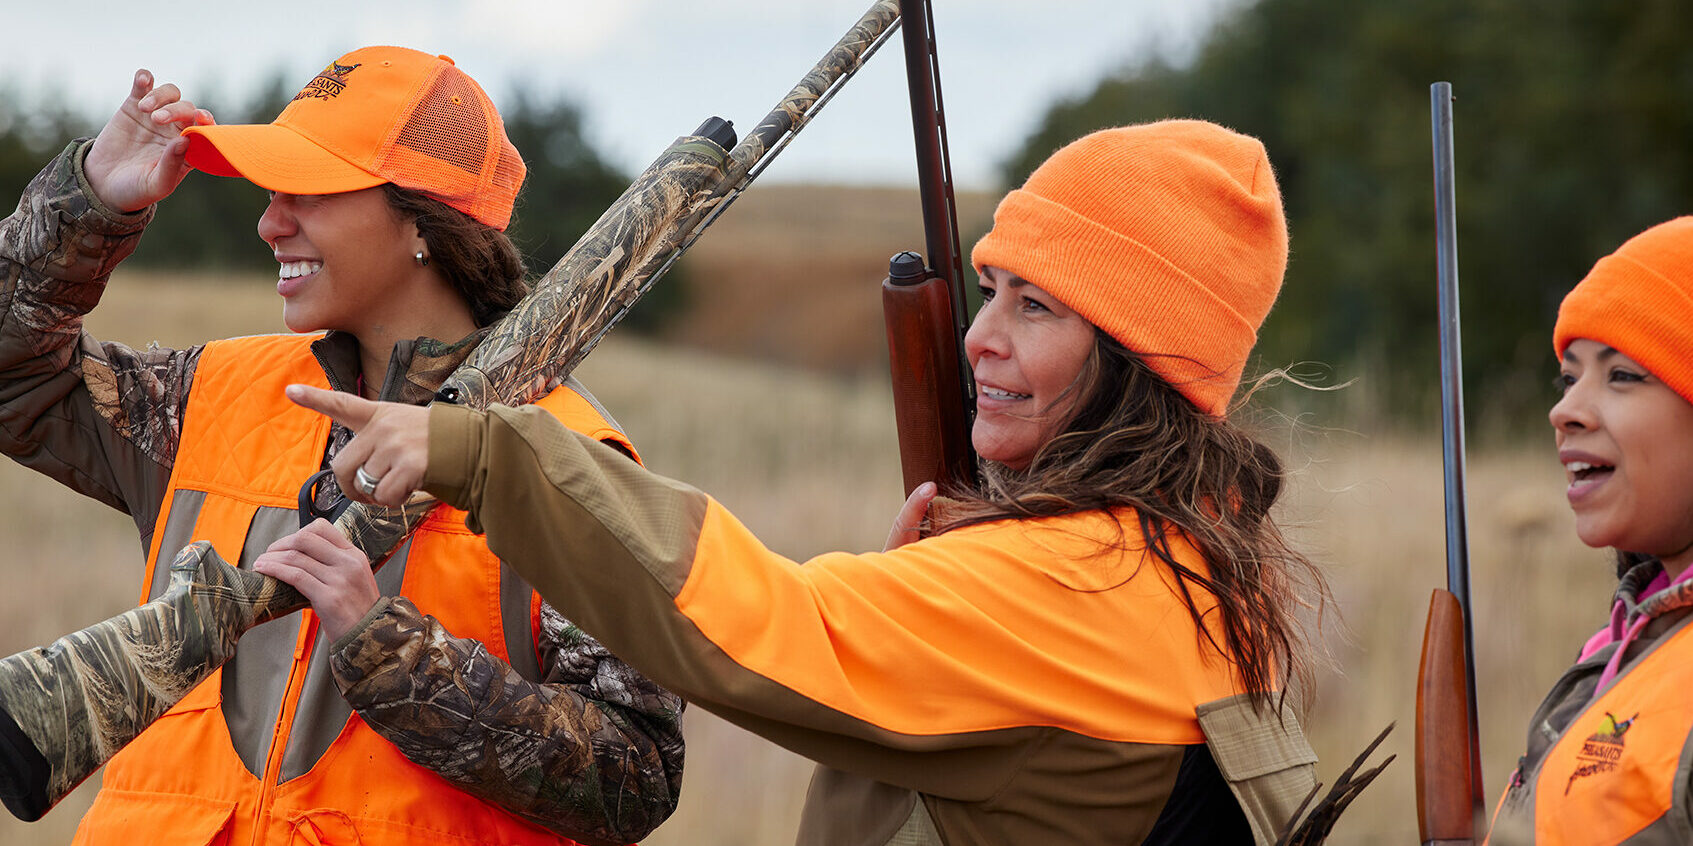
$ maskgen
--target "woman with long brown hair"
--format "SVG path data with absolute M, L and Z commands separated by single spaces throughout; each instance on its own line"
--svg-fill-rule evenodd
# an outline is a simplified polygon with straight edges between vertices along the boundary
M 886 552 L 824 554 L 800 565 L 770 551 L 708 495 L 656 475 L 540 416 L 519 409 L 405 408 L 291 386 L 289 396 L 360 431 L 334 464 L 340 478 L 380 477 L 374 500 L 392 505 L 420 487 L 454 505 L 549 598 L 636 666 L 693 701 L 819 762 L 799 839 L 808 843 L 1268 843 L 1313 784 L 1313 758 L 1283 692 L 1310 671 L 1297 611 L 1326 595 L 1321 576 L 1283 538 L 1269 515 L 1284 482 L 1277 457 L 1227 418 L 1257 331 L 1280 289 L 1288 245 L 1279 191 L 1261 143 L 1205 121 L 1169 121 L 1100 131 L 1062 148 L 998 206 L 994 228 L 973 250 L 985 301 L 965 341 L 978 392 L 972 437 L 984 470 L 981 486 L 932 502 L 933 486 L 922 486 L 902 511 Z M 268 566 L 265 571 L 303 587 L 356 560 Z

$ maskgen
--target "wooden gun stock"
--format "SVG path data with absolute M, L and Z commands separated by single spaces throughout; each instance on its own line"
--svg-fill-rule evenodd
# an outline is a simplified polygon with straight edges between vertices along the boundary
M 1463 611 L 1455 595 L 1438 587 L 1433 593 L 1425 631 L 1416 704 L 1415 779 L 1421 843 L 1449 846 L 1475 843 L 1475 809 L 1472 799 L 1468 697 L 1465 657 Z
M 950 291 L 944 279 L 928 271 L 921 256 L 911 251 L 894 256 L 882 288 L 896 419 L 905 494 L 926 481 L 936 481 L 943 491 L 970 484 L 974 473 L 967 388 L 963 385 Z

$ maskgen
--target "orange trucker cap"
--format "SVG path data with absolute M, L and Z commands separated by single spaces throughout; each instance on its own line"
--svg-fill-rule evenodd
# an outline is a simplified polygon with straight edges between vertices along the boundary
M 270 124 L 196 126 L 183 131 L 191 139 L 186 160 L 191 167 L 216 175 L 242 177 L 266 189 L 291 194 L 327 194 L 359 190 L 389 182 L 433 197 L 496 229 L 505 230 L 526 171 L 522 159 L 505 134 L 502 120 L 482 88 L 448 58 L 399 47 L 377 46 L 355 50 L 329 64 L 308 83 Z

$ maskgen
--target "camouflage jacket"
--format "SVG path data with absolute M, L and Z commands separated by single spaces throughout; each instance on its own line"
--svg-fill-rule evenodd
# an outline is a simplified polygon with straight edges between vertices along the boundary
M 334 646 L 331 668 L 347 702 L 408 757 L 472 793 L 550 829 L 582 839 L 625 842 L 641 838 L 669 815 L 678 799 L 683 755 L 679 698 L 638 674 L 545 604 L 536 635 L 542 678 L 529 681 L 473 640 L 455 638 L 406 600 L 384 599 L 355 631 Z M 201 349 L 134 348 L 95 339 L 82 330 L 83 317 L 97 304 L 114 267 L 134 250 L 153 209 L 126 215 L 103 206 L 89 188 L 81 166 L 88 144 L 74 142 L 29 184 L 12 216 L 0 222 L 0 452 L 72 488 L 132 516 L 147 550 L 178 449 L 182 417 Z M 383 399 L 424 403 L 431 394 L 422 384 L 457 366 L 480 341 L 480 332 L 452 345 L 424 339 L 397 345 L 382 391 Z M 312 347 L 334 386 L 350 387 L 357 365 L 356 340 L 333 332 Z M 332 432 L 324 467 L 351 436 L 338 426 Z M 454 732 L 406 730 L 426 723 L 462 725 Z M 414 713 L 397 720 L 401 704 Z

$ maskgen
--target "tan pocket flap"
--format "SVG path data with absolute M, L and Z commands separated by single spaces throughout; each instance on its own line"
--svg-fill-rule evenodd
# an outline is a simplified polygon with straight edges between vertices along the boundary
M 1306 739 L 1296 718 L 1284 709 L 1282 713 L 1255 712 L 1245 694 L 1198 705 L 1196 712 L 1208 746 L 1223 776 L 1230 781 L 1242 781 L 1301 765 L 1314 765 L 1318 758 Z
M 1239 695 L 1197 706 L 1196 713 L 1210 752 L 1247 818 L 1258 846 L 1270 845 L 1316 785 L 1315 770 L 1316 757 L 1291 710 L 1285 707 L 1276 712 L 1255 712 L 1247 695 Z

